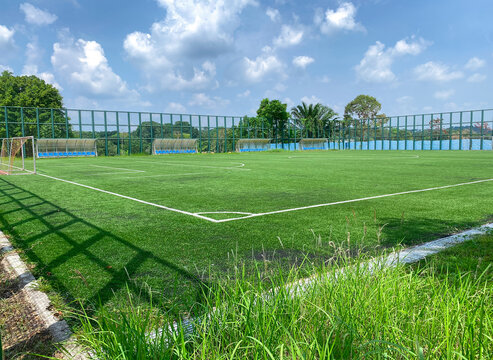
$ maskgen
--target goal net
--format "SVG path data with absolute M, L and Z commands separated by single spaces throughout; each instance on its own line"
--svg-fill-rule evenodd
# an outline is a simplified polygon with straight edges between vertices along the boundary
M 152 152 L 154 155 L 167 154 L 197 153 L 197 139 L 154 139 L 152 145 Z
M 237 140 L 236 145 L 236 151 L 239 152 L 251 152 L 266 151 L 270 149 L 270 144 L 271 140 L 269 139 L 251 138 L 253 139 L 241 139 Z
M 307 139 L 309 138 L 305 138 L 300 140 L 299 145 L 299 149 L 302 150 L 325 150 L 328 148 L 326 147 L 328 140 L 325 138 L 313 138 Z
M 96 139 L 38 139 L 36 143 L 36 153 L 38 158 L 50 158 L 73 157 L 93 157 L 97 156 Z
M 0 139 L 1 143 L 0 156 L 0 175 L 13 175 L 36 174 L 36 168 L 34 152 L 34 139 L 31 135 L 30 137 L 17 137 Z

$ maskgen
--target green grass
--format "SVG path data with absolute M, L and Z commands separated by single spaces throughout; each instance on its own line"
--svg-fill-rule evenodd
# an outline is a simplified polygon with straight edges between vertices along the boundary
M 416 270 L 423 268 L 430 267 L 430 264 L 434 266 L 433 271 L 436 275 L 444 278 L 448 278 L 452 275 L 459 275 L 465 273 L 470 273 L 477 277 L 482 276 L 484 280 L 492 282 L 493 286 L 493 234 L 486 235 L 477 237 L 473 239 L 424 259 L 412 265 Z
M 146 282 L 172 307 L 180 301 L 189 305 L 202 297 L 203 289 L 213 285 L 217 274 L 232 272 L 235 261 L 249 262 L 260 261 L 266 270 L 279 264 L 298 264 L 307 254 L 312 262 L 321 263 L 332 256 L 336 247 L 380 249 L 401 244 L 405 246 L 419 243 L 483 223 L 492 218 L 493 181 L 485 183 L 263 216 L 222 223 L 214 223 L 39 176 L 0 177 L 0 227 L 35 266 L 34 274 L 45 279 L 65 298 L 107 303 L 117 294 L 125 294 L 125 284 L 129 283 L 133 292 L 138 290 L 140 284 Z M 272 152 L 252 154 L 218 154 L 43 160 L 37 162 L 39 173 L 57 177 L 189 212 L 234 211 L 257 213 L 493 178 L 493 152 L 466 152 L 330 151 L 326 152 Z M 218 219 L 236 216 L 229 214 L 209 215 Z M 115 168 L 133 169 L 129 173 Z
M 340 266 L 311 268 L 312 275 L 324 274 L 314 280 L 310 289 L 293 297 L 286 289 L 286 285 L 298 279 L 301 274 L 293 267 L 289 273 L 280 270 L 269 284 L 263 280 L 263 269 L 249 275 L 239 269 L 234 278 L 224 278 L 211 287 L 208 300 L 200 306 L 203 315 L 195 320 L 195 331 L 191 334 L 179 323 L 177 331 L 159 331 L 170 327 L 173 319 L 159 314 L 159 304 L 142 306 L 135 303 L 135 296 L 129 293 L 126 303 L 110 308 L 101 307 L 94 317 L 79 315 L 82 326 L 79 336 L 79 343 L 92 350 L 99 359 L 362 359 L 493 359 L 493 271 L 493 259 L 481 250 L 493 250 L 493 237 L 489 234 L 432 257 L 417 265 L 375 269 L 371 272 L 363 270 L 365 255 L 355 259 L 360 266 L 347 266 L 343 272 L 338 271 L 346 265 L 354 263 L 354 259 L 345 258 Z M 453 256 L 468 259 L 469 265 L 456 266 Z M 151 333 L 160 335 L 151 338 Z

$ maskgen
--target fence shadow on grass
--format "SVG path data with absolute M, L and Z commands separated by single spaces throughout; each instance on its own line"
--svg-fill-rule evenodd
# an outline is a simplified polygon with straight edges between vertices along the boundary
M 98 282 L 93 283 L 100 288 L 93 291 L 85 300 L 93 304 L 98 303 L 105 304 L 113 298 L 114 294 L 128 286 L 132 292 L 150 300 L 150 295 L 141 289 L 144 279 L 139 268 L 147 261 L 151 261 L 164 270 L 164 274 L 168 274 L 168 279 L 163 279 L 163 293 L 173 298 L 161 300 L 173 300 L 182 295 L 192 303 L 196 302 L 201 303 L 208 284 L 197 276 L 145 249 L 86 221 L 66 210 L 30 191 L 24 189 L 4 178 L 0 178 L 0 208 L 7 209 L 0 212 L 0 229 L 13 238 L 15 245 L 23 249 L 27 257 L 37 265 L 33 272 L 38 275 L 54 274 L 57 268 L 64 267 L 75 273 L 73 278 L 80 277 L 80 286 L 91 286 L 78 269 L 70 267 L 75 258 L 82 257 L 98 270 L 91 275 L 97 276 L 97 272 L 101 272 L 107 280 L 104 286 Z M 52 246 L 55 253 L 59 254 L 46 262 L 32 250 L 42 242 L 46 246 Z M 107 258 L 115 255 L 115 248 L 127 257 L 124 268 L 115 269 Z M 72 297 L 71 292 L 61 281 L 53 276 L 52 280 L 58 292 L 62 293 L 68 301 L 77 300 Z M 103 249 L 106 245 L 106 250 L 112 249 L 113 253 L 96 253 L 95 249 Z M 171 292 L 173 281 L 184 286 L 175 286 L 176 293 Z M 169 308 L 164 310 L 173 310 L 173 301 L 167 301 Z M 15 212 L 19 221 L 8 220 Z M 75 226 L 77 230 L 76 234 L 71 234 L 70 228 Z M 56 244 L 52 239 L 57 238 Z M 29 229 L 23 231 L 19 228 Z M 161 278 L 165 275 L 161 272 Z

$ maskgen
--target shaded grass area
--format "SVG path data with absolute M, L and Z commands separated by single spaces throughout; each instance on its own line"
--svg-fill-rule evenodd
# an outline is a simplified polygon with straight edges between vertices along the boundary
M 491 200 L 493 183 L 484 183 L 436 191 L 305 210 L 217 224 L 38 176 L 0 177 L 0 226 L 29 261 L 35 264 L 34 275 L 46 279 L 65 299 L 107 303 L 119 296 L 124 296 L 127 282 L 134 293 L 138 293 L 142 283 L 148 283 L 170 310 L 180 303 L 188 307 L 203 300 L 204 289 L 210 288 L 218 275 L 231 272 L 238 258 L 247 263 L 259 262 L 268 270 L 279 262 L 289 265 L 299 263 L 308 255 L 312 262 L 323 263 L 332 257 L 337 246 L 348 249 L 379 248 L 416 244 L 483 223 L 493 215 Z M 155 157 L 150 156 L 86 159 L 39 160 L 39 172 L 187 211 L 236 211 L 261 212 L 484 179 L 493 177 L 493 154 L 489 152 L 331 152 L 304 153 L 301 158 L 292 158 L 295 152 L 252 154 L 183 155 Z
M 190 333 L 188 323 L 179 323 L 176 331 L 171 331 L 172 324 L 166 315 L 160 316 L 159 305 L 151 306 L 136 305 L 134 296 L 129 293 L 126 303 L 109 309 L 103 306 L 94 318 L 83 315 L 78 317 L 83 325 L 79 338 L 81 344 L 94 350 L 99 359 L 129 358 L 136 359 L 479 359 L 491 359 L 493 355 L 493 299 L 492 274 L 493 260 L 491 254 L 493 236 L 487 235 L 443 252 L 417 264 L 391 268 L 377 267 L 365 272 L 365 256 L 358 257 L 353 266 L 355 258 L 346 258 L 339 266 L 325 267 L 312 267 L 312 275 L 316 275 L 310 288 L 293 296 L 293 287 L 285 287 L 300 278 L 300 272 L 294 267 L 290 272 L 280 271 L 267 284 L 263 278 L 263 268 L 250 275 L 240 269 L 234 278 L 225 278 L 212 285 L 207 302 L 200 305 L 203 315 L 193 321 L 195 331 Z M 467 260 L 463 265 L 454 257 Z

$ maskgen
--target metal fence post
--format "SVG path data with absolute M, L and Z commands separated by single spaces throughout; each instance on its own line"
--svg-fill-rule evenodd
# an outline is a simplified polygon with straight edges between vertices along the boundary
M 104 111 L 104 120 L 105 138 L 105 156 L 108 156 L 108 140 L 107 123 L 107 113 L 108 112 Z
M 480 127 L 481 125 L 480 134 L 480 150 L 484 150 L 483 146 L 484 142 L 483 135 L 484 137 L 484 110 L 482 110 L 481 113 L 481 120 Z
M 119 121 L 119 114 L 117 110 L 116 113 L 116 118 L 117 136 L 117 155 L 120 155 L 120 138 Z
M 7 108 L 5 105 L 4 110 L 5 123 L 6 129 L 6 136 L 8 139 L 9 135 L 9 131 L 8 114 Z
M 202 152 L 202 132 L 201 119 L 201 115 L 198 116 L 199 130 L 199 152 Z
M 39 112 L 39 108 L 36 108 L 36 122 L 37 134 L 37 138 L 40 138 L 40 125 Z M 82 134 L 81 135 L 82 137 Z
M 129 141 L 128 148 L 128 155 L 131 155 L 132 151 L 131 132 L 131 117 L 130 112 L 127 112 L 128 126 L 128 143 Z
M 54 140 L 55 136 L 55 132 L 54 117 L 54 109 L 50 109 L 51 122 L 52 128 L 52 137 Z
M 461 110 L 460 114 L 459 123 L 459 150 L 462 150 L 462 136 L 463 118 L 463 113 Z

